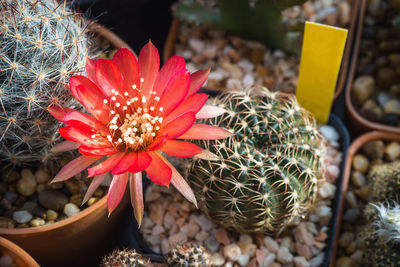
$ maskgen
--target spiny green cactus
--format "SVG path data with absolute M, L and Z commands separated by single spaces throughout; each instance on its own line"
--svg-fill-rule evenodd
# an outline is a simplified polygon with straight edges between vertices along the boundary
M 369 216 L 370 219 L 364 231 L 364 250 L 367 260 L 371 266 L 382 267 L 386 267 L 390 266 L 395 267 L 400 265 L 400 207 L 397 202 L 375 205 L 374 204 L 370 205 L 368 213 L 372 216 Z
M 199 245 L 194 243 L 188 243 L 183 245 L 179 245 L 175 248 L 170 251 L 165 257 L 166 263 L 167 261 L 168 266 L 173 267 L 194 267 L 209 266 L 208 262 L 209 258 L 209 254 L 205 248 L 205 247 Z
M 372 190 L 370 197 L 370 201 L 374 203 L 381 202 L 385 201 L 386 199 L 395 200 L 400 196 L 400 161 L 391 163 L 383 164 L 373 166 L 369 173 L 369 182 L 371 186 Z
M 213 221 L 229 229 L 244 233 L 269 232 L 279 232 L 294 218 L 304 213 L 315 199 L 319 180 L 323 177 L 324 167 L 323 161 L 325 150 L 322 138 L 317 129 L 315 121 L 311 114 L 299 106 L 295 97 L 279 92 L 274 93 L 265 88 L 253 88 L 242 92 L 228 92 L 214 100 L 214 105 L 220 106 L 228 110 L 225 114 L 213 119 L 208 119 L 203 122 L 225 128 L 235 133 L 235 137 L 223 140 L 207 141 L 198 144 L 220 157 L 218 161 L 194 159 L 189 164 L 187 179 L 191 185 L 201 208 Z
M 283 19 L 282 15 L 282 11 L 292 6 L 302 4 L 306 0 L 205 0 L 180 0 L 178 4 L 174 7 L 175 15 L 180 18 L 188 22 L 199 23 L 214 28 L 220 29 L 232 34 L 236 34 L 245 38 L 257 40 L 263 42 L 273 48 L 285 49 L 290 51 L 294 51 L 300 46 L 298 38 L 293 38 L 300 34 L 302 29 L 296 29 Z
M 77 74 L 83 70 L 87 53 L 88 40 L 85 31 L 85 24 L 80 16 L 72 11 L 66 3 L 53 0 L 15 0 L 11 1 L 4 0 L 0 1 L 0 160 L 15 164 L 28 165 L 49 159 L 49 149 L 59 140 L 58 129 L 61 124 L 46 111 L 47 106 L 54 105 L 66 106 L 72 108 L 76 107 L 77 103 L 68 91 L 67 86 L 70 76 Z
M 153 267 L 153 265 L 150 261 L 150 260 L 145 258 L 134 250 L 128 250 L 126 249 L 120 250 L 116 249 L 112 253 L 108 255 L 103 258 L 101 266 L 104 267 Z

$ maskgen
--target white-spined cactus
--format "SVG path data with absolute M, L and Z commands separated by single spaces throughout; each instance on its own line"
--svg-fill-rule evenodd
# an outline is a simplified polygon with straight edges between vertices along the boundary
M 47 112 L 46 108 L 51 105 L 67 106 L 72 108 L 77 105 L 67 88 L 69 77 L 82 71 L 85 64 L 85 59 L 87 55 L 88 40 L 85 31 L 85 23 L 79 15 L 71 10 L 65 2 L 53 0 L 0 0 L 0 160 L 10 163 L 25 165 L 33 164 L 50 158 L 49 149 L 59 140 L 58 129 L 61 125 Z

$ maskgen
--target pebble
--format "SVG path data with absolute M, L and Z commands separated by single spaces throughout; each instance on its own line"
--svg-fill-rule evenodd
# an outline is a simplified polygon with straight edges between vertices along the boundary
M 272 238 L 268 236 L 267 235 L 264 239 L 264 243 L 266 247 L 269 251 L 273 253 L 277 253 L 279 249 L 279 246 L 277 242 Z
M 343 233 L 342 233 L 339 240 L 339 244 L 340 246 L 345 248 L 354 240 L 355 236 L 353 232 L 345 232 Z
M 239 257 L 242 253 L 240 247 L 236 244 L 230 244 L 226 246 L 224 246 L 223 251 L 223 253 L 228 260 L 234 261 L 238 260 Z
M 319 188 L 318 193 L 322 199 L 331 198 L 333 198 L 335 194 L 336 190 L 336 186 L 330 183 L 326 182 Z M 336 165 L 335 167 L 337 167 Z
M 312 267 L 316 267 L 321 266 L 324 260 L 325 254 L 322 252 L 317 255 L 318 256 L 313 257 L 310 261 L 310 266 Z
M 202 230 L 207 231 L 212 230 L 210 229 L 214 228 L 214 224 L 203 214 L 199 214 L 201 215 L 193 215 L 189 217 L 194 220 L 201 228 Z
M 255 255 L 257 247 L 257 245 L 250 243 L 242 241 L 237 242 L 237 244 L 240 247 L 242 254 L 249 255 L 251 257 Z
M 42 206 L 47 209 L 57 210 L 61 210 L 68 202 L 68 197 L 66 196 L 62 193 L 58 191 L 52 190 L 45 190 L 39 193 L 39 201 Z
M 290 252 L 287 247 L 283 247 L 283 246 L 279 248 L 277 255 L 277 260 L 282 263 L 284 264 L 288 264 L 293 262 L 293 256 Z
M 352 191 L 348 191 L 346 194 L 346 203 L 352 208 L 356 208 L 358 207 L 357 200 L 355 195 Z
M 220 244 L 216 239 L 214 236 L 210 236 L 205 240 L 205 244 L 206 246 L 212 253 L 217 252 L 220 245 Z
M 351 174 L 351 180 L 352 184 L 359 188 L 365 186 L 366 184 L 366 177 L 361 173 L 357 171 L 353 171 Z
M 237 260 L 239 262 L 240 266 L 246 266 L 248 263 L 250 259 L 250 256 L 245 254 L 241 255 L 240 255 Z
M 15 222 L 12 220 L 8 218 L 4 217 L 0 217 L 0 228 L 14 228 L 15 226 Z
M 32 218 L 33 217 L 32 214 L 25 210 L 20 210 L 22 211 L 15 211 L 13 214 L 13 218 L 16 222 L 21 223 L 25 223 L 29 222 Z
M 149 208 L 150 212 L 150 214 L 149 215 L 153 222 L 154 222 L 157 224 L 162 225 L 163 221 L 163 217 L 164 217 L 165 210 L 162 206 L 161 204 L 150 204 Z
M 400 115 L 400 101 L 396 99 L 392 99 L 388 101 L 384 107 L 384 109 L 385 113 L 390 114 Z
M 9 184 L 14 182 L 20 179 L 20 175 L 17 171 L 13 170 L 9 171 L 3 171 L 6 172 L 2 174 L 1 180 Z
M 353 168 L 358 171 L 364 174 L 365 173 L 368 171 L 369 167 L 369 161 L 365 156 L 361 154 L 358 154 L 354 156 L 352 164 Z
M 353 85 L 353 87 L 352 92 L 357 104 L 361 104 L 365 102 L 366 100 L 370 98 L 374 90 L 375 85 L 375 81 L 373 77 L 368 75 L 364 75 L 366 76 L 361 76 L 356 79 Z
M 211 255 L 209 260 L 209 264 L 215 266 L 219 266 L 223 265 L 225 261 L 224 257 L 220 254 L 219 253 L 215 253 Z
M 171 247 L 175 247 L 176 245 L 181 244 L 187 242 L 188 238 L 186 234 L 182 232 L 179 232 L 169 237 L 168 240 Z
M 58 213 L 56 211 L 49 209 L 46 212 L 46 219 L 49 221 L 53 221 L 57 219 L 58 215 Z
M 364 145 L 363 144 L 362 150 L 363 152 L 370 160 L 379 159 L 383 157 L 385 146 L 384 142 L 381 140 L 375 140 L 369 142 Z
M 216 240 L 224 245 L 229 245 L 230 243 L 230 241 L 227 232 L 224 228 L 218 228 L 215 234 Z
M 37 218 L 33 219 L 30 223 L 30 224 L 32 227 L 36 227 L 45 225 L 45 220 L 41 218 Z
M 349 223 L 351 223 L 356 222 L 360 215 L 360 210 L 356 208 L 350 208 L 352 209 L 348 209 L 344 212 L 343 219 L 343 220 Z
M 340 257 L 336 262 L 336 266 L 345 267 L 353 267 L 354 265 L 354 263 L 352 259 L 348 257 Z
M 34 194 L 36 190 L 37 186 L 37 183 L 35 177 L 30 169 L 23 169 L 21 172 L 21 179 L 18 181 L 17 186 L 17 190 L 21 195 L 26 196 L 30 196 Z
M 12 259 L 9 255 L 8 255 L 5 254 L 0 257 L 0 266 L 3 267 L 11 267 L 15 266 Z
M 396 159 L 400 158 L 400 144 L 397 142 L 390 142 L 385 148 L 384 153 L 386 158 L 390 161 L 392 161 Z
M 310 267 L 310 265 L 308 261 L 303 257 L 299 256 L 295 256 L 297 257 L 294 257 L 293 261 L 295 265 L 295 267 Z
M 335 128 L 329 125 L 324 125 L 318 128 L 321 133 L 327 140 L 332 141 L 338 141 L 340 137 L 338 133 Z
M 87 202 L 88 206 L 90 206 L 97 202 L 99 199 L 100 198 L 95 197 L 91 197 Z M 78 204 L 81 204 L 82 200 L 81 202 Z
M 37 183 L 40 184 L 47 184 L 50 180 L 50 175 L 46 169 L 42 168 L 39 168 L 35 173 L 35 178 Z
M 356 250 L 351 256 L 350 258 L 355 262 L 359 264 L 361 263 L 363 258 L 363 254 L 364 254 L 362 250 Z
M 18 196 L 15 192 L 5 192 L 3 198 L 4 196 L 4 200 L 5 199 L 11 203 L 13 203 L 17 200 Z
M 202 53 L 205 48 L 205 43 L 201 40 L 197 38 L 190 38 L 188 42 L 189 46 L 197 53 Z
M 67 203 L 64 207 L 63 211 L 65 215 L 68 215 L 66 216 L 71 217 L 79 213 L 80 211 L 79 207 L 76 205 L 72 203 Z

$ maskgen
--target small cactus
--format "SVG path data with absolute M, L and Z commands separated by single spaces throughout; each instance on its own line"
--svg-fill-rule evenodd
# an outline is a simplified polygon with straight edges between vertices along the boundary
M 400 207 L 398 203 L 392 202 L 393 203 L 377 204 L 378 205 L 373 204 L 368 207 L 369 218 L 370 218 L 368 223 L 364 230 L 364 250 L 367 260 L 371 266 L 382 267 L 393 266 L 391 267 L 400 266 Z
M 186 176 L 192 187 L 201 208 L 212 220 L 228 229 L 243 233 L 263 233 L 280 232 L 293 219 L 305 213 L 315 199 L 319 181 L 323 177 L 324 169 L 323 159 L 325 151 L 322 137 L 317 130 L 315 121 L 311 114 L 299 106 L 294 96 L 290 96 L 280 92 L 271 92 L 265 88 L 253 88 L 242 92 L 228 92 L 214 100 L 214 105 L 225 108 L 227 112 L 219 117 L 212 119 L 206 119 L 204 123 L 226 128 L 235 133 L 234 137 L 223 140 L 205 141 L 199 144 L 216 155 L 219 161 L 195 159 L 189 162 L 188 172 Z
M 374 203 L 386 201 L 385 199 L 396 200 L 400 194 L 400 161 L 391 163 L 381 164 L 373 166 L 368 175 L 371 188 L 371 194 L 369 200 Z
M 65 106 L 73 108 L 78 105 L 68 91 L 67 86 L 70 77 L 81 72 L 85 64 L 85 59 L 87 55 L 88 40 L 85 31 L 85 23 L 79 15 L 71 10 L 65 2 L 53 0 L 15 0 L 11 1 L 4 0 L 0 1 L 0 160 L 10 163 L 24 165 L 32 165 L 40 161 L 44 161 L 50 158 L 49 150 L 59 139 L 58 128 L 62 125 L 47 112 L 46 108 L 52 105 Z
M 150 261 L 150 260 L 145 258 L 134 250 L 128 250 L 126 249 L 120 250 L 116 249 L 112 253 L 108 255 L 103 258 L 101 266 L 104 267 L 153 267 L 153 265 Z
M 297 25 L 289 25 L 288 21 L 283 19 L 282 11 L 294 5 L 301 5 L 305 0 L 213 0 L 180 0 L 174 7 L 174 12 L 176 16 L 188 22 L 199 23 L 206 26 L 223 30 L 229 33 L 239 35 L 245 38 L 257 40 L 263 42 L 272 48 L 283 49 L 297 52 L 298 47 L 301 47 L 298 36 L 302 29 L 296 29 Z
M 206 249 L 202 246 L 198 245 L 194 243 L 188 243 L 183 245 L 179 245 L 175 248 L 170 251 L 165 257 L 166 263 L 167 261 L 168 266 L 173 267 L 192 267 L 209 266 L 208 261 L 210 256 Z

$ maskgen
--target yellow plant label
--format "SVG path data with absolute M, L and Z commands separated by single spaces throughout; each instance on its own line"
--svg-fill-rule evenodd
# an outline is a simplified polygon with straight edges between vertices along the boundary
M 318 122 L 325 124 L 328 120 L 342 58 L 347 36 L 347 30 L 335 27 L 310 22 L 306 22 L 304 36 L 300 66 L 298 84 L 296 92 L 297 99 L 300 105 L 314 114 Z

